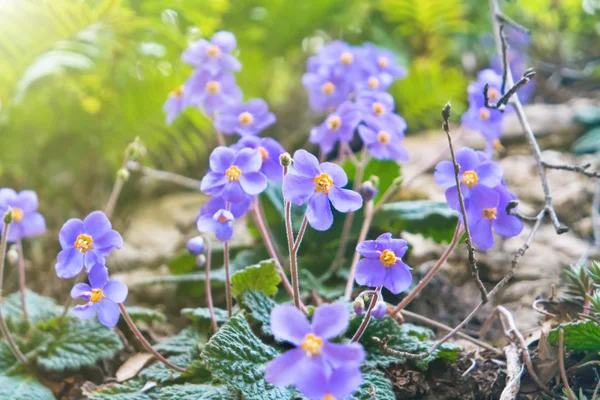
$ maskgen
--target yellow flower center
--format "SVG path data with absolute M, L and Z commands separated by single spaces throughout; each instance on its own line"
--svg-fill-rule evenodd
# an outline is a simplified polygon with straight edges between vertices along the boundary
M 76 239 L 74 246 L 80 253 L 84 254 L 89 250 L 93 249 L 93 240 L 91 236 L 84 234 L 80 234 Z
M 389 143 L 390 139 L 390 135 L 385 131 L 379 131 L 377 135 L 377 139 L 380 143 L 385 144 Z
M 315 191 L 318 192 L 322 192 L 326 194 L 330 192 L 330 188 L 333 184 L 333 181 L 330 176 L 326 173 L 321 173 L 321 174 L 315 177 L 314 179 L 314 183 L 316 183 Z
M 384 56 L 381 56 L 379 57 L 377 62 L 379 67 L 383 69 L 386 69 L 389 65 L 389 60 L 388 58 Z
M 466 171 L 463 173 L 462 182 L 464 184 L 471 188 L 479 181 L 477 173 L 475 171 L 469 170 L 471 171 Z
M 481 120 L 485 121 L 489 119 L 490 117 L 490 112 L 487 108 L 483 107 L 481 107 L 479 112 L 480 118 Z
M 390 250 L 385 250 L 381 253 L 380 257 L 380 261 L 383 262 L 385 267 L 388 268 L 396 263 L 397 259 L 397 258 L 394 252 Z
M 374 104 L 373 102 L 372 109 L 373 113 L 379 116 L 383 115 L 385 111 L 385 109 L 382 103 L 376 102 Z
M 327 126 L 329 130 L 331 130 L 335 131 L 339 129 L 341 125 L 341 118 L 338 116 L 332 116 L 327 119 Z
M 252 114 L 248 112 L 244 112 L 240 114 L 238 119 L 239 119 L 240 124 L 244 125 L 248 125 L 252 124 L 254 119 Z
M 348 52 L 342 52 L 340 56 L 340 60 L 343 64 L 348 65 L 352 63 L 353 61 L 353 57 L 352 53 Z
M 171 92 L 171 95 L 175 97 L 180 98 L 183 94 L 184 90 L 183 85 L 182 85 L 178 87 Z
M 242 171 L 236 166 L 235 165 L 230 167 L 226 170 L 225 174 L 230 182 L 237 181 L 239 181 L 239 177 L 242 175 Z
M 499 97 L 499 93 L 497 89 L 493 88 L 492 88 L 488 90 L 488 97 L 493 100 L 495 100 Z
M 323 399 L 324 400 L 336 400 L 336 399 L 333 395 L 329 394 L 326 394 Z
M 94 303 L 98 302 L 105 298 L 102 289 L 92 289 L 92 294 L 90 298 L 90 300 L 93 304 Z
M 303 349 L 308 357 L 317 356 L 321 354 L 322 350 L 323 343 L 323 339 L 309 332 L 305 337 L 301 345 L 302 351 Z
M 208 93 L 212 95 L 217 94 L 219 93 L 221 89 L 221 85 L 220 82 L 216 81 L 210 81 L 206 83 L 205 89 Z
M 484 218 L 487 219 L 491 220 L 495 220 L 497 215 L 497 209 L 495 208 L 484 208 L 482 213 Z
M 206 49 L 206 54 L 210 57 L 217 57 L 219 56 L 221 52 L 219 48 L 217 46 L 213 45 L 209 45 Z
M 378 88 L 379 84 L 379 82 L 378 78 L 372 76 L 368 78 L 368 82 L 367 82 L 370 89 L 374 89 Z
M 328 81 L 322 85 L 321 90 L 324 94 L 329 95 L 330 95 L 334 92 L 336 87 L 335 86 L 333 83 Z
M 13 223 L 17 223 L 21 221 L 23 219 L 24 215 L 24 213 L 22 209 L 18 208 L 14 207 L 16 208 L 12 208 L 13 222 Z
M 497 140 L 494 140 L 493 145 L 494 150 L 495 150 L 499 151 L 504 150 L 504 146 L 501 143 L 499 139 L 495 139 Z
M 269 152 L 263 147 L 258 147 L 258 150 L 262 157 L 263 161 L 269 158 Z

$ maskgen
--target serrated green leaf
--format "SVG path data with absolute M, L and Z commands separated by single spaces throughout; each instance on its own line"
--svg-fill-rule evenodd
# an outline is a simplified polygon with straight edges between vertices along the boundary
M 134 322 L 143 321 L 151 321 L 166 322 L 167 320 L 166 316 L 162 313 L 152 309 L 148 308 L 132 306 L 132 307 L 128 306 L 127 311 L 130 316 Z
M 384 193 L 391 185 L 394 180 L 401 175 L 400 167 L 396 162 L 389 160 L 378 160 L 371 158 L 368 162 L 363 175 L 363 181 L 373 176 L 377 176 L 379 179 L 378 192 L 373 201 L 377 203 Z M 349 159 L 347 159 L 342 166 L 348 177 L 348 181 L 354 181 L 356 170 L 356 165 Z
M 55 299 L 41 296 L 36 293 L 26 289 L 26 307 L 29 321 L 34 324 L 38 322 L 47 320 L 61 315 L 63 311 L 62 307 L 56 305 Z M 23 319 L 20 292 L 15 292 L 8 296 L 2 306 L 2 313 L 4 318 L 19 321 Z
M 188 384 L 184 385 L 175 385 L 163 388 L 160 391 L 160 400 L 183 400 L 181 399 L 190 400 L 236 400 L 237 398 L 230 393 L 225 386 L 216 386 L 200 384 Z
M 237 272 L 231 276 L 231 289 L 233 297 L 238 298 L 245 290 L 253 290 L 262 292 L 268 295 L 274 295 L 277 291 L 277 286 L 281 280 L 276 267 L 274 259 L 270 259 L 263 261 L 256 265 L 249 266 L 242 270 Z
M 34 378 L 25 376 L 12 376 L 0 375 L 0 399 L 13 400 L 56 400 L 50 389 L 47 388 Z
M 38 365 L 45 369 L 52 371 L 75 370 L 87 365 L 94 365 L 97 361 L 113 357 L 123 346 L 118 334 L 93 320 L 83 320 L 68 318 L 65 323 L 51 332 L 56 337 L 47 347 L 38 353 L 37 360 Z
M 270 315 L 272 310 L 277 304 L 263 293 L 250 290 L 245 292 L 244 292 L 240 301 L 240 306 L 247 311 L 253 320 L 259 322 L 261 325 L 261 331 L 267 335 L 272 335 L 270 324 Z
M 204 307 L 199 308 L 183 308 L 180 313 L 192 321 L 202 323 L 209 327 L 211 319 L 209 309 Z M 218 323 L 223 323 L 227 321 L 228 317 L 227 311 L 220 308 L 213 308 L 215 319 Z
M 214 375 L 221 380 L 231 389 L 240 390 L 246 400 L 260 400 L 267 399 L 271 400 L 288 399 L 292 396 L 287 389 L 273 386 L 267 383 L 264 379 L 265 365 L 279 354 L 276 350 L 260 341 L 253 333 L 243 315 L 236 315 L 229 320 L 209 341 L 202 352 L 201 357 Z
M 143 379 L 155 381 L 159 383 L 173 382 L 181 378 L 184 374 L 178 371 L 173 370 L 157 360 L 155 363 L 141 371 L 138 376 Z M 187 368 L 194 360 L 197 356 L 199 352 L 196 351 L 167 357 L 168 362 L 183 368 Z
M 351 397 L 352 400 L 370 400 L 374 399 L 381 400 L 395 400 L 395 396 L 392 383 L 382 372 L 374 369 L 363 370 L 363 383 L 355 393 Z
M 200 342 L 202 341 L 203 337 L 192 325 L 181 330 L 178 334 L 163 341 L 154 346 L 157 351 L 173 355 L 177 355 L 191 352 L 197 350 Z
M 85 384 L 82 389 L 82 393 L 88 400 L 151 400 L 152 398 L 147 394 L 140 391 L 146 382 L 142 380 L 136 379 L 127 382 L 104 385 L 91 389 L 86 389 Z
M 600 352 L 600 326 L 595 321 L 591 321 L 567 323 L 561 325 L 557 328 L 550 331 L 548 337 L 549 344 L 558 344 L 558 331 L 562 328 L 564 332 L 564 344 L 569 350 L 576 351 L 581 351 Z

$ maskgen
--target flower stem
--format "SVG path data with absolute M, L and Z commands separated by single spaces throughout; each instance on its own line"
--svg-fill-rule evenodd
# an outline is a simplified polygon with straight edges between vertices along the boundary
M 230 319 L 232 316 L 232 304 L 231 287 L 229 267 L 229 241 L 224 241 L 224 258 L 225 280 L 226 301 L 228 316 Z M 226 210 L 230 211 L 231 207 L 231 203 L 227 201 L 226 206 Z
M 458 223 L 454 235 L 450 244 L 436 263 L 426 275 L 408 295 L 389 313 L 392 317 L 407 306 L 427 284 L 435 275 L 450 255 L 458 243 L 463 232 L 462 224 Z
M 359 234 L 358 243 L 360 243 L 365 240 L 369 230 L 372 220 L 374 214 L 373 209 L 374 205 L 373 200 L 369 200 L 366 204 L 365 209 L 365 214 L 361 230 Z M 356 267 L 360 257 L 359 253 L 355 251 L 347 281 L 345 293 L 345 297 L 349 300 L 351 298 L 354 282 L 356 271 Z
M 16 244 L 18 255 L 19 284 L 21 299 L 21 304 L 24 321 L 28 321 L 28 316 L 26 304 L 26 291 L 25 268 L 25 263 L 22 245 L 21 239 Z
M 302 310 L 299 292 L 299 285 L 297 261 L 297 251 L 294 240 L 291 216 L 291 202 L 285 201 L 285 213 L 286 233 L 287 237 L 289 254 L 292 285 L 294 302 L 295 306 L 299 309 Z M 298 239 L 301 241 L 302 237 L 299 233 Z M 306 217 L 304 223 L 306 222 Z
M 375 306 L 380 295 L 381 288 L 383 287 L 379 286 L 370 294 L 372 295 L 370 303 L 364 318 L 361 324 L 351 340 L 351 342 L 358 342 L 364 333 L 370 321 L 372 311 Z
M 157 359 L 165 365 L 170 368 L 174 370 L 183 373 L 189 372 L 184 368 L 182 368 L 173 364 L 167 360 L 159 353 L 155 350 L 152 346 L 145 338 L 139 330 L 135 324 L 126 310 L 123 304 L 118 304 L 120 311 L 131 330 L 141 343 L 144 347 L 147 350 Z
M 5 339 L 12 353 L 20 362 L 24 364 L 28 361 L 24 354 L 21 352 L 8 328 L 7 324 L 2 315 L 2 308 L 0 303 L 0 328 Z M 7 236 L 9 224 L 4 222 L 4 225 L 2 235 L 0 241 L 0 301 L 2 298 L 3 278 L 7 245 Z
M 111 218 L 118 199 L 120 195 L 125 182 L 121 177 L 117 177 L 108 201 L 106 206 L 104 212 L 107 218 Z
M 209 239 L 205 236 L 206 252 L 205 279 L 205 287 L 207 306 L 208 307 L 212 325 L 214 332 L 218 331 L 218 325 L 215 318 L 211 287 L 210 272 L 211 267 L 212 251 L 212 245 Z

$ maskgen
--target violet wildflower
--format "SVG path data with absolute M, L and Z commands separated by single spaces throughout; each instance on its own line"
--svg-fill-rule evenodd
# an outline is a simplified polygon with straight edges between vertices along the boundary
M 397 294 L 407 289 L 410 285 L 412 281 L 412 276 L 410 272 L 413 269 L 403 262 L 402 258 L 407 251 L 408 245 L 406 241 L 401 239 L 392 239 L 392 233 L 384 233 L 375 240 L 367 240 L 359 244 L 355 249 L 364 257 L 357 265 L 355 281 L 360 285 L 372 287 L 384 286 L 394 294 Z
M 64 224 L 59 233 L 59 241 L 63 250 L 58 254 L 55 266 L 57 275 L 61 278 L 71 278 L 77 275 L 81 271 L 84 266 L 88 272 L 96 264 L 104 265 L 106 258 L 114 248 L 120 249 L 123 245 L 123 240 L 120 234 L 116 230 L 112 230 L 112 226 L 109 220 L 103 212 L 96 211 L 89 214 L 84 221 L 77 219 L 70 219 Z
M 382 301 L 378 301 L 375 305 L 371 313 L 371 316 L 376 319 L 381 319 L 386 316 L 387 312 L 387 307 L 386 303 Z
M 247 148 L 237 151 L 223 146 L 219 146 L 213 150 L 210 156 L 210 167 L 211 171 L 204 176 L 201 182 L 201 190 L 208 194 L 221 197 L 227 202 L 234 203 L 242 203 L 248 200 L 249 196 L 253 196 L 257 195 L 267 188 L 267 178 L 260 171 L 262 164 L 262 157 L 260 152 Z
M 337 141 L 349 142 L 353 139 L 354 132 L 361 120 L 361 116 L 355 105 L 349 101 L 345 101 L 333 113 L 332 112 L 322 124 L 311 130 L 309 141 L 315 144 L 319 144 L 323 153 L 330 153 Z
M 196 70 L 184 85 L 186 89 L 189 89 L 189 94 L 186 95 L 190 105 L 198 106 L 202 108 L 207 114 L 212 115 L 224 107 L 230 105 L 239 103 L 242 99 L 242 93 L 240 89 L 236 84 L 235 77 L 230 73 L 220 73 L 214 74 L 206 70 Z
M 212 215 L 208 214 L 202 215 L 197 221 L 197 227 L 200 232 L 214 232 L 217 239 L 223 242 L 227 241 L 233 236 L 233 222 L 234 218 L 231 212 L 224 209 L 221 209 Z
M 276 122 L 276 116 L 271 112 L 269 112 L 267 103 L 261 99 L 252 99 L 247 102 L 240 104 L 231 104 L 219 110 L 219 113 L 216 115 L 214 123 L 215 128 L 225 134 L 232 134 L 236 133 L 242 136 L 256 135 L 261 131 Z
M 348 182 L 346 174 L 339 165 L 327 162 L 320 164 L 315 156 L 304 150 L 297 150 L 294 155 L 294 168 L 283 179 L 283 191 L 284 199 L 298 205 L 308 202 L 308 206 L 306 214 L 309 224 L 316 230 L 326 230 L 333 224 L 333 216 L 329 202 L 339 211 L 344 213 L 355 211 L 362 206 L 362 197 L 356 192 L 343 188 Z
M 187 249 L 189 253 L 195 256 L 197 256 L 204 252 L 205 248 L 205 244 L 204 239 L 202 236 L 195 236 L 187 241 L 186 246 Z
M 358 343 L 333 343 L 329 341 L 343 333 L 348 327 L 350 314 L 346 306 L 340 303 L 321 305 L 315 310 L 311 325 L 300 310 L 291 305 L 280 305 L 274 308 L 271 313 L 271 328 L 276 339 L 292 343 L 296 347 L 270 361 L 266 367 L 265 376 L 266 381 L 274 385 L 281 386 L 295 385 L 301 390 L 306 389 L 311 385 L 326 385 L 334 370 L 339 368 L 352 366 L 358 368 L 366 356 L 362 346 Z M 317 381 L 314 376 L 320 376 Z
M 381 92 L 366 91 L 359 93 L 356 99 L 356 103 L 362 115 L 362 120 L 369 126 L 388 126 L 400 132 L 404 132 L 407 126 L 405 120 L 399 115 L 394 112 L 395 105 L 393 97 L 389 93 Z
M 212 73 L 236 71 L 241 70 L 241 63 L 230 53 L 236 48 L 237 42 L 235 37 L 231 32 L 219 31 L 214 34 L 209 41 L 205 39 L 201 39 L 194 43 L 182 53 L 181 60 L 195 67 L 210 71 Z
M 492 233 L 492 229 L 501 236 L 506 237 L 512 237 L 518 235 L 522 230 L 524 225 L 521 219 L 513 215 L 509 215 L 506 211 L 506 207 L 510 201 L 517 199 L 502 183 L 493 191 L 485 195 L 476 202 L 471 202 L 467 210 L 467 217 L 474 244 L 482 250 L 487 250 L 494 246 L 494 237 Z
M 202 215 L 214 215 L 218 210 L 227 208 L 227 203 L 222 197 L 212 196 L 201 208 L 199 213 L 196 218 L 196 223 Z M 248 210 L 251 206 L 254 197 L 249 197 L 240 203 L 230 203 L 230 211 L 235 219 L 241 218 Z
M 351 46 L 347 43 L 339 40 L 334 40 L 322 48 L 317 55 L 321 71 L 329 68 L 334 76 L 342 77 L 347 81 L 351 81 L 360 74 L 362 60 L 357 53 L 355 48 Z
M 188 106 L 187 99 L 186 95 L 188 90 L 185 85 L 181 85 L 169 93 L 169 95 L 163 107 L 163 110 L 166 115 L 166 123 L 170 125 L 179 114 Z
M 479 153 L 470 148 L 466 147 L 456 151 L 456 160 L 460 167 L 459 174 L 459 180 L 461 183 L 461 189 L 464 199 L 470 199 L 476 204 L 481 198 L 487 198 L 501 182 L 503 171 L 502 167 L 498 164 L 490 160 L 486 162 L 485 157 L 481 157 Z M 446 190 L 445 195 L 448 203 L 451 208 L 458 211 L 460 206 L 459 201 L 453 162 L 451 161 L 442 161 L 435 167 L 434 178 L 436 183 Z
M 402 132 L 397 131 L 394 127 L 377 124 L 372 126 L 361 125 L 358 129 L 359 135 L 375 159 L 381 160 L 390 159 L 399 162 L 408 160 L 409 156 L 408 152 L 401 143 L 404 136 Z
M 280 161 L 280 155 L 285 153 L 285 149 L 274 139 L 269 137 L 263 138 L 252 136 L 247 136 L 241 138 L 237 143 L 231 146 L 232 149 L 237 150 L 244 148 L 249 148 L 257 150 L 260 154 L 262 158 L 262 165 L 260 171 L 269 179 L 276 182 L 281 182 L 283 175 L 283 168 Z
M 361 78 L 357 79 L 354 83 L 354 88 L 356 92 L 366 91 L 370 91 L 381 92 L 386 91 L 390 87 L 393 82 L 393 80 L 389 75 L 385 74 L 375 73 L 371 73 L 365 72 Z
M 302 79 L 302 83 L 309 93 L 309 105 L 312 110 L 317 111 L 324 111 L 336 107 L 348 99 L 352 89 L 349 83 L 342 77 L 335 76 L 330 70 L 326 72 L 308 72 L 303 75 Z
M 377 47 L 371 43 L 367 43 L 362 46 L 362 53 L 364 58 L 372 62 L 375 67 L 376 72 L 386 81 L 390 81 L 392 82 L 397 79 L 404 78 L 407 74 L 406 69 L 398 64 L 394 53 L 388 50 Z
M 308 378 L 298 385 L 298 390 L 310 400 L 344 400 L 355 391 L 359 388 L 363 381 L 361 372 L 359 366 L 342 366 L 334 370 L 328 375 L 321 369 L 316 369 L 312 371 L 307 371 Z
M 11 207 L 13 216 L 13 222 L 8 226 L 7 242 L 16 242 L 24 238 L 37 236 L 43 234 L 46 229 L 45 221 L 42 215 L 37 211 L 38 207 L 38 198 L 36 192 L 29 190 L 25 190 L 18 193 L 9 188 L 2 188 L 0 191 L 0 215 L 4 215 Z
M 71 291 L 71 297 L 75 299 L 83 299 L 89 302 L 84 305 L 78 305 L 74 307 L 72 311 L 74 315 L 82 319 L 88 319 L 97 313 L 99 321 L 108 328 L 114 327 L 118 322 L 120 315 L 119 304 L 124 302 L 128 294 L 128 289 L 125 284 L 117 280 L 108 280 L 108 270 L 104 265 L 96 264 L 90 269 L 88 278 L 90 284 L 80 283 L 76 284 Z

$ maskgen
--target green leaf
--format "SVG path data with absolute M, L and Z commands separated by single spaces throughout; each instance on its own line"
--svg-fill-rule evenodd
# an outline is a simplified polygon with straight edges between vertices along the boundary
M 363 181 L 374 175 L 379 177 L 378 193 L 374 199 L 374 202 L 377 203 L 384 193 L 391 185 L 394 180 L 401 175 L 400 167 L 396 162 L 389 160 L 378 160 L 371 158 L 368 163 L 363 174 Z M 347 159 L 342 166 L 348 177 L 349 181 L 354 181 L 356 173 L 356 167 L 352 160 Z
M 26 376 L 12 376 L 0 375 L 0 399 L 13 400 L 56 400 L 50 389 L 47 388 L 34 378 Z
M 160 400 L 183 400 L 181 399 L 190 400 L 234 400 L 238 398 L 234 396 L 223 386 L 214 386 L 202 384 L 189 384 L 185 385 L 176 385 L 165 387 L 160 390 Z
M 427 237 L 430 237 L 437 242 L 446 240 L 450 240 L 456 227 L 457 219 L 457 213 L 448 207 L 446 203 L 435 202 L 427 200 L 418 200 L 416 201 L 404 201 L 387 204 L 383 206 L 381 211 L 374 217 L 373 226 L 385 231 L 407 231 L 413 233 L 420 233 Z
M 16 359 L 13 354 L 8 345 L 5 341 L 0 341 L 0 374 L 3 374 L 7 370 L 13 367 L 16 363 Z
M 159 383 L 173 382 L 181 378 L 184 374 L 178 371 L 173 370 L 157 360 L 155 363 L 141 371 L 138 376 L 143 379 L 155 381 Z M 167 357 L 168 361 L 173 364 L 186 369 L 194 360 L 198 353 L 197 351 L 190 352 Z
M 245 290 L 253 290 L 262 292 L 268 295 L 274 295 L 277 291 L 277 286 L 281 280 L 276 267 L 275 260 L 269 259 L 270 260 L 261 261 L 259 264 L 246 267 L 245 269 L 237 272 L 231 276 L 232 292 L 233 297 L 238 298 Z
M 143 321 L 151 321 L 166 322 L 167 320 L 166 316 L 162 313 L 155 310 L 149 308 L 139 307 L 134 306 L 132 307 L 127 306 L 127 311 L 134 322 Z
M 178 334 L 165 340 L 154 346 L 156 350 L 160 352 L 174 355 L 185 354 L 197 350 L 200 342 L 204 338 L 193 326 L 189 326 L 180 331 Z
M 50 371 L 77 370 L 83 366 L 94 365 L 97 361 L 113 357 L 123 346 L 118 334 L 93 320 L 82 320 L 69 317 L 64 324 L 51 327 L 50 333 L 55 334 L 55 339 L 47 345 L 45 349 L 38 354 L 37 361 L 38 365 Z
M 257 292 L 252 290 L 248 290 L 243 293 L 240 302 L 240 307 L 244 309 L 250 313 L 251 318 L 261 324 L 261 331 L 266 335 L 272 335 L 270 324 L 270 316 L 272 309 L 277 305 L 274 301 L 261 292 Z
M 597 153 L 600 149 L 600 127 L 595 127 L 597 128 L 592 129 L 587 132 L 582 136 L 575 141 L 572 146 L 572 151 L 576 154 Z
M 384 374 L 377 370 L 373 369 L 363 370 L 363 383 L 355 393 L 351 397 L 352 400 L 370 400 L 374 399 L 381 400 L 395 400 L 395 396 L 392 383 Z
M 201 356 L 215 377 L 219 378 L 231 389 L 241 390 L 245 400 L 280 399 L 288 399 L 292 396 L 287 389 L 273 386 L 264 381 L 264 375 L 266 364 L 278 355 L 277 351 L 261 342 L 253 333 L 243 315 L 236 315 L 229 320 L 209 341 L 202 352 Z
M 126 382 L 99 386 L 92 389 L 87 389 L 85 385 L 82 389 L 83 395 L 90 400 L 151 400 L 152 398 L 147 394 L 140 391 L 144 386 L 145 381 L 137 379 Z
M 549 343 L 554 344 L 558 344 L 558 331 L 562 328 L 564 332 L 564 344 L 569 350 L 576 351 L 581 351 L 600 352 L 600 326 L 595 321 L 591 321 L 566 323 L 551 331 L 548 336 Z
M 197 322 L 202 328 L 202 330 L 206 330 L 210 327 L 211 321 L 210 313 L 208 308 L 203 307 L 199 308 L 183 308 L 180 313 L 192 321 Z M 228 317 L 227 311 L 220 308 L 213 308 L 215 319 L 217 323 L 223 323 L 227 321 Z
M 63 311 L 63 307 L 57 306 L 55 300 L 51 298 L 41 296 L 27 289 L 26 294 L 26 307 L 29 321 L 34 324 L 38 322 L 48 320 L 61 315 Z M 8 296 L 2 306 L 2 313 L 4 318 L 19 321 L 23 319 L 20 292 L 15 292 Z

